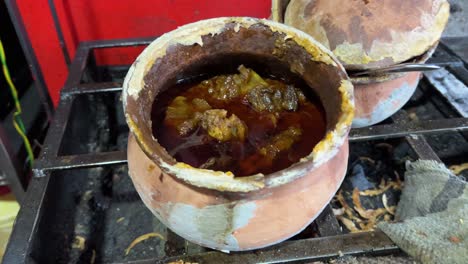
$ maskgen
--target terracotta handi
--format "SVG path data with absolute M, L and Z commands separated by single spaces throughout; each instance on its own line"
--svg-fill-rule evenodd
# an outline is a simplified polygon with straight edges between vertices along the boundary
M 422 75 L 420 72 L 410 72 L 406 73 L 390 73 L 377 76 L 359 77 L 351 77 L 354 88 L 354 92 L 356 108 L 355 116 L 352 127 L 364 127 L 378 123 L 386 119 L 398 111 L 408 102 L 415 91 L 418 85 Z M 423 63 L 429 59 L 437 47 L 437 43 L 421 56 L 411 60 L 416 63 Z
M 428 58 L 437 44 L 448 20 L 449 12 L 449 3 L 445 0 L 353 0 L 349 1 L 333 0 L 272 0 L 272 19 L 297 28 L 309 34 L 334 53 L 347 70 L 356 70 L 373 69 L 416 60 L 422 64 L 425 60 L 414 58 L 421 57 Z M 356 117 L 353 127 L 359 127 L 368 126 L 384 120 L 396 112 L 409 100 L 416 88 L 419 74 L 411 73 L 409 74 L 393 74 L 384 76 L 370 77 L 365 80 L 351 78 L 355 88 L 356 100 Z
M 206 247 L 227 251 L 239 251 L 260 248 L 280 242 L 300 232 L 316 218 L 334 195 L 343 180 L 346 171 L 348 154 L 348 136 L 354 113 L 352 85 L 341 65 L 330 52 L 305 33 L 279 23 L 251 18 L 217 18 L 198 22 L 181 27 L 160 37 L 148 46 L 131 67 L 124 81 L 123 101 L 127 122 L 131 131 L 128 146 L 128 160 L 129 172 L 135 186 L 143 201 L 156 217 L 176 233 L 188 240 Z M 152 134 L 151 111 L 153 100 L 158 100 L 158 94 L 174 84 L 177 80 L 205 73 L 231 62 L 252 64 L 254 60 L 257 66 L 276 76 L 290 72 L 301 77 L 320 99 L 326 114 L 327 131 L 324 137 L 311 151 L 309 155 L 287 168 L 267 175 L 259 174 L 239 178 L 228 171 L 216 171 L 195 168 L 171 157 Z
M 368 78 L 360 83 L 355 79 L 353 79 L 353 84 L 355 88 L 355 93 L 356 111 L 352 126 L 356 128 L 360 127 L 364 127 L 381 122 L 392 115 L 404 106 L 409 100 L 415 91 L 419 82 L 421 76 L 421 72 L 410 72 L 402 75 L 394 74 L 390 74 L 386 76 L 385 80 L 381 81 L 374 77 Z

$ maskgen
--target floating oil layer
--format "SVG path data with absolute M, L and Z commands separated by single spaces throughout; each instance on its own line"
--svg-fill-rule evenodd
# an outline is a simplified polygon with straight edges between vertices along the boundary
M 325 135 L 326 126 L 324 110 L 319 100 L 303 82 L 292 83 L 283 78 L 279 79 L 272 76 L 263 79 L 254 71 L 241 65 L 238 73 L 224 74 L 209 78 L 195 78 L 173 85 L 157 96 L 152 110 L 153 134 L 160 144 L 178 161 L 183 162 L 195 167 L 224 171 L 230 171 L 237 176 L 245 176 L 259 173 L 268 174 L 288 167 L 310 153 L 314 147 Z

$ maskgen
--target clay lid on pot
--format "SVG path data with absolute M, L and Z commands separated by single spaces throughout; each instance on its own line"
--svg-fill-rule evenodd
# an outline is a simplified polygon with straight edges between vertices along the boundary
M 293 0 L 288 4 L 284 14 L 284 23 L 295 27 L 311 35 L 333 52 L 347 69 L 353 70 L 377 68 L 400 63 L 422 54 L 438 41 L 447 22 L 449 14 L 449 3 L 445 0 L 351 0 L 347 1 L 337 0 Z M 273 0 L 273 7 L 283 7 L 285 1 Z M 281 8 L 273 8 L 273 18 L 283 18 L 274 12 L 284 12 Z

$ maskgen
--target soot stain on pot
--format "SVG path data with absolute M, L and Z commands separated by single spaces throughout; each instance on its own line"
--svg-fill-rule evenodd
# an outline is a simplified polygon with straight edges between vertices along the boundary
M 307 89 L 305 83 L 296 76 L 285 77 L 295 81 L 294 87 L 300 87 L 307 95 L 296 109 L 289 111 L 282 110 L 274 114 L 264 110 L 260 112 L 256 111 L 252 105 L 246 102 L 246 97 L 240 96 L 229 99 L 214 98 L 203 85 L 207 82 L 213 80 L 220 80 L 221 76 L 207 81 L 206 76 L 219 75 L 221 64 L 215 64 L 210 74 L 204 74 L 179 80 L 175 86 L 169 87 L 164 92 L 160 93 L 153 104 L 152 115 L 153 135 L 164 148 L 177 160 L 198 168 L 208 168 L 216 170 L 229 171 L 238 176 L 251 175 L 258 173 L 268 174 L 288 167 L 309 154 L 315 146 L 325 135 L 325 116 L 323 108 L 316 95 Z M 233 139 L 225 141 L 219 139 L 215 140 L 207 134 L 211 132 L 211 128 L 189 125 L 190 130 L 185 135 L 180 134 L 186 131 L 186 126 L 181 130 L 167 124 L 167 109 L 183 110 L 185 106 L 189 108 L 194 101 L 203 102 L 203 106 L 213 110 L 203 110 L 205 114 L 197 116 L 202 116 L 209 112 L 220 111 L 216 109 L 226 109 L 229 116 L 234 116 L 245 126 L 246 132 L 245 141 Z M 277 152 L 276 143 L 283 145 L 284 140 L 290 140 L 289 131 L 293 128 L 300 133 L 290 146 Z M 224 59 L 220 61 L 243 61 L 262 69 L 255 62 L 255 58 L 249 60 L 247 56 L 237 56 L 237 58 Z M 268 150 L 271 143 L 274 147 L 276 155 L 272 158 L 265 154 L 260 154 L 262 150 Z M 225 65 L 221 72 L 226 73 L 232 72 L 233 65 Z M 227 97 L 232 87 L 227 86 L 226 94 L 219 94 Z M 284 77 L 282 81 L 275 81 L 274 86 L 287 81 Z M 192 122 L 193 117 L 183 123 Z M 180 108 L 173 108 L 179 104 Z M 225 88 L 224 84 L 218 87 Z M 244 71 L 250 70 L 244 67 Z M 227 75 L 235 77 L 239 75 Z M 205 80 L 200 84 L 200 80 Z M 218 130 L 217 126 L 213 130 Z

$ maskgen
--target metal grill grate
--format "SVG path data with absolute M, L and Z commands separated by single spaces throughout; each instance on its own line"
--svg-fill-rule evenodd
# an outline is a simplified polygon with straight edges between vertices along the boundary
M 328 205 L 311 227 L 298 236 L 277 245 L 263 249 L 240 253 L 227 254 L 202 248 L 184 240 L 168 230 L 152 216 L 139 199 L 126 173 L 126 137 L 128 133 L 123 117 L 120 100 L 121 82 L 98 82 L 104 70 L 95 65 L 92 53 L 93 49 L 148 45 L 153 38 L 141 39 L 86 42 L 80 44 L 70 68 L 69 76 L 63 89 L 54 120 L 48 132 L 42 152 L 34 170 L 34 174 L 20 212 L 4 259 L 5 263 L 64 262 L 88 262 L 92 260 L 99 262 L 149 263 L 182 260 L 203 263 L 245 263 L 268 262 L 311 261 L 335 258 L 342 254 L 347 255 L 369 254 L 374 255 L 401 254 L 400 250 L 381 231 L 376 231 L 351 234 L 344 232 Z M 468 97 L 461 98 L 461 90 L 467 94 L 468 75 L 466 58 L 458 57 L 468 38 L 460 39 L 443 39 L 430 62 L 446 67 L 442 77 L 439 73 L 430 73 L 422 82 L 412 100 L 418 101 L 416 97 L 428 96 L 441 118 L 420 118 L 416 120 L 409 119 L 407 111 L 401 110 L 389 120 L 371 127 L 355 129 L 350 132 L 351 152 L 358 150 L 360 143 L 381 141 L 410 146 L 413 158 L 441 160 L 426 139 L 434 135 L 456 134 L 467 141 L 468 118 L 464 106 L 468 101 Z M 130 254 L 126 255 L 125 250 L 132 240 L 146 232 L 158 232 L 164 234 L 165 241 L 149 240 L 133 248 Z M 77 242 L 77 236 L 81 236 L 85 241 L 83 249 Z

